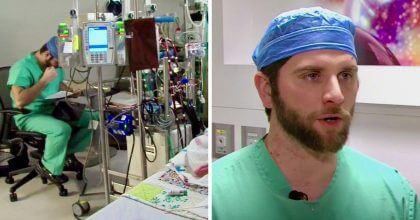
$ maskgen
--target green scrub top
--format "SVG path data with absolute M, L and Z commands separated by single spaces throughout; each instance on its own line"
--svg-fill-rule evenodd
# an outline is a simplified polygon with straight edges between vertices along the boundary
M 312 219 L 367 220 L 378 219 L 382 220 L 393 219 L 420 219 L 420 207 L 416 200 L 416 194 L 405 178 L 400 175 L 395 169 L 391 168 L 352 149 L 345 147 L 337 153 L 337 166 L 333 177 L 326 190 L 317 201 L 290 200 L 288 196 L 291 189 L 283 174 L 271 157 L 262 139 L 256 143 L 215 161 L 212 172 L 212 213 L 213 219 L 226 220 L 262 219 L 266 220 L 275 219 Z
M 31 53 L 26 56 L 14 64 L 9 71 L 9 75 L 7 84 L 10 90 L 12 85 L 22 87 L 26 89 L 36 84 L 41 78 L 43 74 L 43 70 L 42 70 L 38 63 L 34 53 Z M 32 112 L 30 113 L 40 113 L 51 114 L 54 108 L 54 100 L 50 100 L 44 99 L 47 97 L 59 91 L 60 87 L 60 84 L 63 80 L 64 76 L 64 72 L 62 68 L 57 68 L 57 77 L 47 85 L 44 89 L 40 94 L 32 103 L 31 103 L 24 107 Z M 11 96 L 12 102 L 13 107 L 16 107 L 12 94 Z M 22 117 L 25 115 L 18 115 L 14 118 L 18 121 L 20 117 Z

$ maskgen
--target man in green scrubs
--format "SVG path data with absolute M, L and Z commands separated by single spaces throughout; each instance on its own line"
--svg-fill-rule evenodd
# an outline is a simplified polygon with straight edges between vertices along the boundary
M 354 38 L 355 28 L 350 19 L 334 12 L 317 7 L 295 10 L 281 14 L 272 21 L 253 54 L 253 58 L 258 70 L 254 78 L 254 82 L 269 119 L 270 129 L 267 135 L 256 143 L 217 160 L 213 165 L 212 174 L 212 219 L 224 220 L 249 219 L 337 219 L 341 220 L 380 219 L 420 219 L 420 209 L 416 194 L 405 178 L 392 168 L 348 147 L 343 147 L 347 139 L 359 85 Z
M 88 128 L 91 114 L 86 110 L 79 120 L 69 123 L 57 119 L 51 116 L 54 106 L 54 100 L 45 98 L 62 90 L 72 90 L 62 83 L 64 77 L 64 73 L 63 69 L 59 67 L 57 45 L 57 37 L 52 37 L 40 50 L 28 54 L 22 59 L 18 61 L 11 67 L 7 84 L 11 92 L 11 97 L 14 108 L 31 110 L 29 114 L 20 114 L 15 116 L 15 122 L 18 128 L 22 130 L 39 132 L 46 135 L 46 142 L 43 156 L 38 168 L 40 168 L 46 172 L 56 181 L 62 183 L 66 182 L 68 179 L 67 175 L 62 174 L 63 170 L 80 170 L 83 165 L 75 158 L 74 153 L 83 151 L 87 147 L 90 142 L 92 131 Z M 98 114 L 93 114 L 96 120 Z M 78 132 L 71 132 L 76 128 Z

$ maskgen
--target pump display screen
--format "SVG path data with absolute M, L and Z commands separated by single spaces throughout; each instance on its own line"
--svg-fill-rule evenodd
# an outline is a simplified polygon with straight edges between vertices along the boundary
M 100 26 L 96 27 L 89 27 L 88 30 L 88 46 L 89 52 L 106 52 L 108 48 L 108 38 L 107 27 L 103 26 Z

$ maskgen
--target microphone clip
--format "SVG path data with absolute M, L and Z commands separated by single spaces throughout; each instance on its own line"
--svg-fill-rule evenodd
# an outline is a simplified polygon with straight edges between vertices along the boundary
M 291 192 L 290 190 L 289 197 L 288 195 L 289 199 L 296 200 L 306 200 L 307 202 L 308 198 L 307 194 L 304 193 L 296 190 L 292 190 Z

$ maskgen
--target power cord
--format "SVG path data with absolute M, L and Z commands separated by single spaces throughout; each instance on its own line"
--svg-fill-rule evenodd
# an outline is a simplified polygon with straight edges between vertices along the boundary
M 147 155 L 145 148 L 144 150 L 144 155 L 147 161 L 151 163 L 155 162 L 157 158 L 158 152 L 157 147 L 154 141 L 153 135 L 151 133 L 148 129 L 145 129 L 146 133 L 148 134 L 151 139 L 152 144 L 154 148 L 155 155 L 153 159 L 154 160 L 150 160 Z
M 133 133 L 132 137 L 133 135 L 133 140 L 132 144 L 131 151 L 129 159 L 127 168 L 126 173 L 125 182 L 124 186 L 123 193 L 125 193 L 128 182 L 128 178 L 129 172 L 130 167 L 133 153 L 134 152 L 135 140 L 135 136 Z

